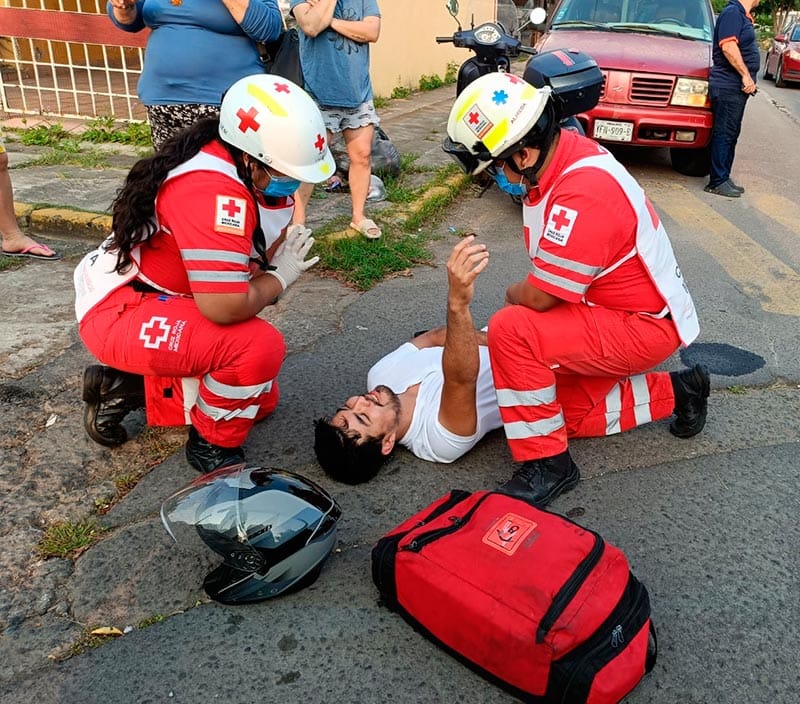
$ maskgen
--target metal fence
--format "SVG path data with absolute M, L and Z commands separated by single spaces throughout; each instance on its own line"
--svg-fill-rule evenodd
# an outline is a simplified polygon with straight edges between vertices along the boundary
M 145 110 L 137 98 L 136 87 L 141 71 L 147 32 L 126 33 L 116 29 L 106 14 L 106 0 L 0 0 L 0 110 L 9 115 L 45 116 L 78 118 L 111 117 L 116 120 L 141 121 L 146 118 Z

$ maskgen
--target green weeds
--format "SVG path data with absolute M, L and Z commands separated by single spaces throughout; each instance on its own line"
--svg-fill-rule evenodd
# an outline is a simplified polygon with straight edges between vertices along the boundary
M 74 559 L 98 540 L 104 529 L 92 519 L 86 519 L 76 523 L 62 522 L 54 524 L 46 529 L 43 536 L 35 548 L 41 558 L 57 557 L 64 559 Z
M 87 122 L 86 129 L 81 135 L 81 140 L 96 143 L 117 143 L 145 147 L 151 147 L 151 133 L 149 125 L 145 123 L 124 122 L 120 123 L 116 122 L 113 117 L 99 117 Z
M 415 238 L 407 236 L 393 228 L 384 226 L 382 239 L 376 240 L 368 240 L 362 237 L 335 239 L 319 239 L 315 246 L 315 251 L 320 257 L 320 269 L 329 271 L 336 277 L 359 290 L 367 290 L 388 276 L 407 273 L 413 266 L 432 263 L 433 255 L 428 251 L 424 238 Z

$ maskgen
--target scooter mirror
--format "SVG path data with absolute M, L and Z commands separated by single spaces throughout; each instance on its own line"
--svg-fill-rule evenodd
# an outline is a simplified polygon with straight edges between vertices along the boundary
M 446 6 L 449 12 L 453 17 L 457 17 L 459 6 L 458 0 L 448 0 Z
M 529 17 L 530 17 L 530 22 L 533 26 L 542 24 L 546 21 L 547 13 L 544 7 L 536 7 L 531 10 Z

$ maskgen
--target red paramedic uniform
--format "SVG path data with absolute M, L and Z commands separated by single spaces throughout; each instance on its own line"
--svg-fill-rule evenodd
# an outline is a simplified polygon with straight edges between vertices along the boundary
M 566 450 L 568 437 L 605 436 L 672 415 L 675 397 L 668 372 L 643 373 L 666 360 L 681 344 L 689 345 L 700 329 L 693 303 L 660 220 L 640 186 L 608 151 L 593 141 L 569 131 L 562 131 L 553 159 L 536 189 L 530 191 L 523 204 L 524 234 L 532 265 L 528 283 L 562 300 L 551 309 L 541 313 L 522 305 L 505 306 L 489 320 L 488 342 L 498 402 L 513 460 L 523 461 L 558 455 Z
M 240 179 L 225 147 L 215 140 L 186 162 L 169 173 L 156 198 L 156 233 L 131 252 L 136 265 L 124 274 L 115 274 L 116 253 L 106 251 L 110 239 L 83 259 L 75 271 L 76 306 L 80 335 L 90 352 L 103 363 L 120 370 L 145 376 L 147 423 L 154 425 L 192 424 L 206 441 L 221 447 L 236 447 L 243 443 L 254 423 L 273 411 L 280 397 L 276 378 L 286 353 L 282 333 L 260 317 L 229 325 L 219 325 L 202 316 L 192 297 L 195 293 L 247 293 L 249 285 L 257 211 L 252 194 Z M 286 197 L 274 208 L 259 207 L 268 248 L 291 219 L 294 201 Z

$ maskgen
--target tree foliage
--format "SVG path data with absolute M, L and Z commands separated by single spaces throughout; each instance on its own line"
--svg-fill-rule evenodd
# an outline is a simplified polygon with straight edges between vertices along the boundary
M 769 21 L 775 33 L 779 32 L 786 22 L 791 11 L 800 11 L 800 0 L 761 0 L 757 7 L 753 8 L 752 12 L 758 21 L 762 23 Z M 717 14 L 727 5 L 729 0 L 712 0 L 712 7 Z

